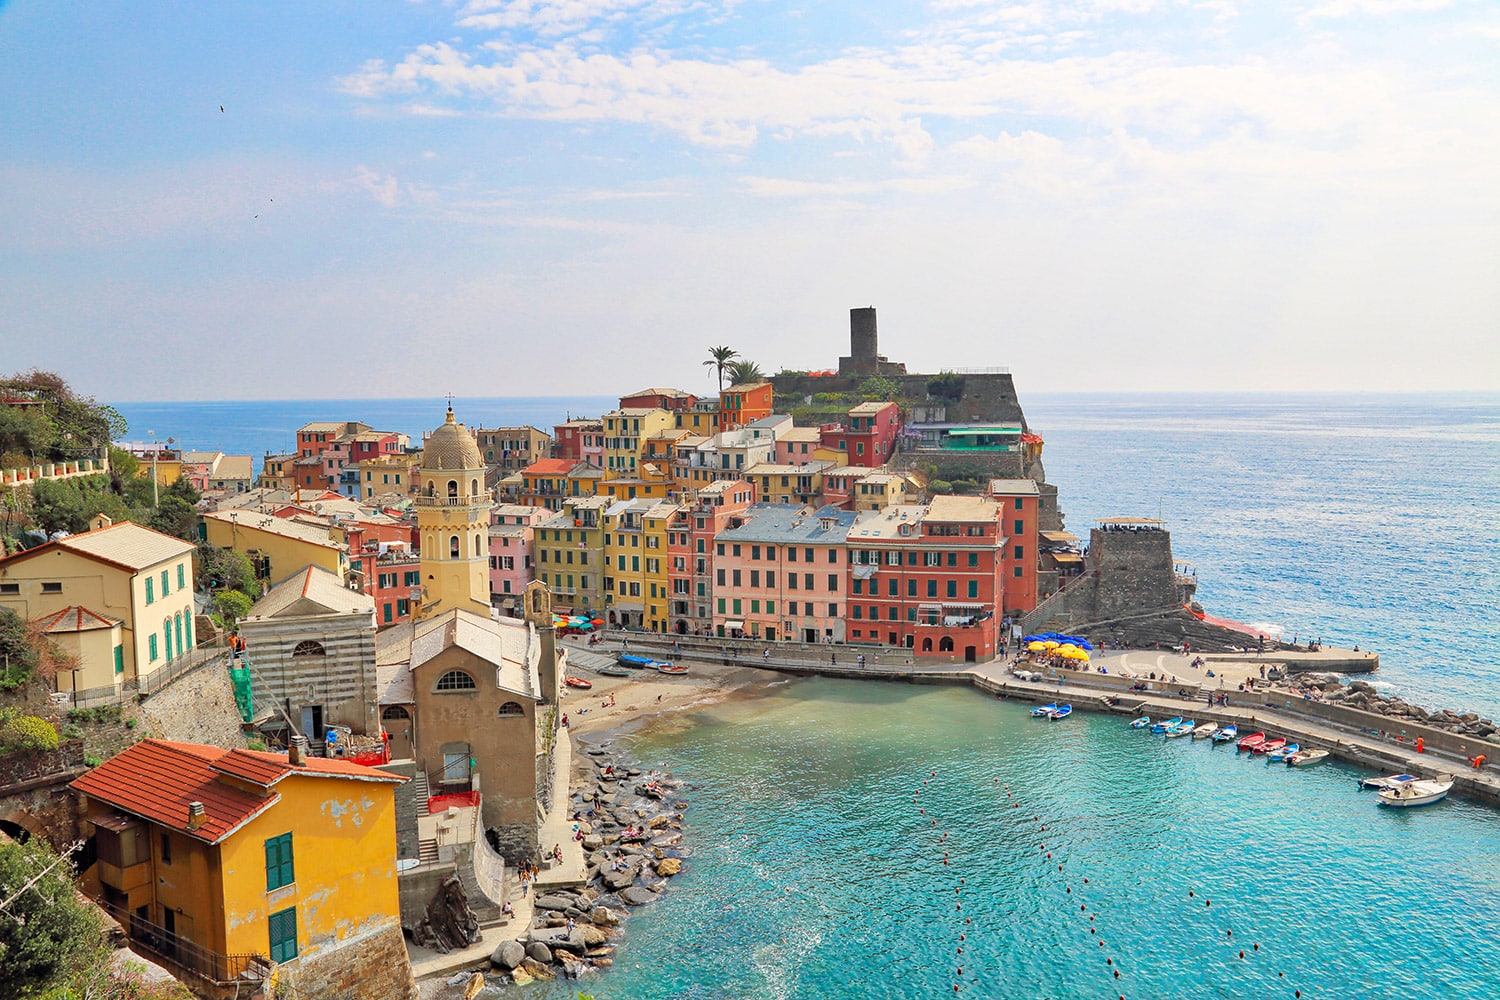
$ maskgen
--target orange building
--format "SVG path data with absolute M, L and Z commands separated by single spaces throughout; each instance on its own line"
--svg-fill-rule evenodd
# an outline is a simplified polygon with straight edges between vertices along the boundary
M 774 387 L 769 381 L 735 385 L 725 388 L 720 394 L 720 430 L 732 430 L 771 415 L 773 408 Z

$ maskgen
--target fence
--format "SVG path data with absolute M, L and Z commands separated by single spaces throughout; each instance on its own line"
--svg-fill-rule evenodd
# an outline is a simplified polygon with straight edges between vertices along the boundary
M 263 957 L 256 955 L 226 955 L 209 950 L 108 900 L 95 898 L 96 903 L 125 929 L 132 945 L 148 953 L 170 969 L 175 969 L 215 984 L 252 983 L 265 980 L 270 975 L 271 963 Z
M 54 704 L 82 708 L 116 704 L 136 696 L 147 697 L 160 692 L 176 680 L 208 664 L 228 664 L 228 652 L 217 639 L 196 648 L 145 676 L 124 682 L 118 686 L 103 686 L 71 692 L 58 692 L 53 695 Z

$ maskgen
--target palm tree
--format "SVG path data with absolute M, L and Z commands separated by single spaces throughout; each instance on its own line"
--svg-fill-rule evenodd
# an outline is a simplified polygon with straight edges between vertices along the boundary
M 716 368 L 720 392 L 724 387 L 724 377 L 726 369 L 734 358 L 738 357 L 738 352 L 728 346 L 718 346 L 710 348 L 710 360 L 704 361 L 703 366 Z
M 729 377 L 731 386 L 764 381 L 766 377 L 764 372 L 757 363 L 746 359 L 742 359 L 731 362 L 726 366 L 725 370 Z

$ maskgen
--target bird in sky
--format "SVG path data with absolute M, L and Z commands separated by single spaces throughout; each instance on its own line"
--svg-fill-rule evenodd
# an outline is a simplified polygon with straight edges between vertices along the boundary
M 223 114 L 225 110 L 223 105 L 219 105 L 219 109 Z

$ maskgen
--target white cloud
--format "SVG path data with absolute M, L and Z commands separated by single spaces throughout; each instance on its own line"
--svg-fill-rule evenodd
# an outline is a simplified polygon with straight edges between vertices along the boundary
M 380 174 L 362 165 L 356 167 L 356 174 L 350 181 L 354 186 L 367 192 L 381 205 L 388 208 L 395 208 L 402 202 L 400 184 L 394 176 Z

